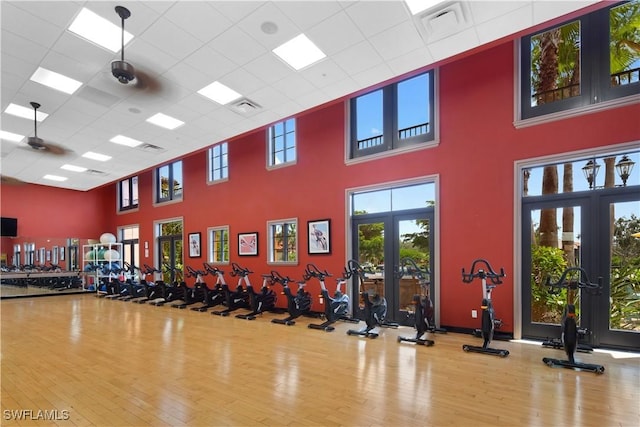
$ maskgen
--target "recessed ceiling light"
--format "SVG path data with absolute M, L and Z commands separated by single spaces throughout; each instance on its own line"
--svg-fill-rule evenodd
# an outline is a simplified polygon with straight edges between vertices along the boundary
M 326 57 L 326 55 L 310 40 L 303 34 L 301 34 L 278 47 L 273 50 L 275 54 L 296 70 L 299 70 L 312 64 Z
M 228 103 L 241 97 L 242 95 L 231 89 L 219 82 L 216 81 L 198 91 L 198 93 L 220 104 L 224 105 Z
M 82 157 L 88 158 L 93 160 L 102 161 L 107 161 L 111 159 L 113 157 L 106 155 L 89 151 L 82 155 Z
M 62 169 L 75 172 L 84 172 L 88 170 L 87 168 L 73 165 L 68 164 L 64 164 L 61 168 Z
M 60 176 L 47 174 L 42 177 L 45 179 L 55 181 L 65 181 L 69 178 Z
M 10 103 L 5 110 L 5 113 L 13 115 L 19 117 L 31 120 L 35 119 L 34 118 L 34 112 L 33 108 L 30 108 L 11 103 Z M 48 114 L 37 110 L 35 117 L 37 122 L 41 122 L 48 117 Z
M 184 122 L 173 117 L 160 113 L 158 113 L 153 116 L 146 119 L 146 121 L 153 124 L 167 129 L 172 130 L 184 124 Z
M 39 67 L 30 78 L 33 81 L 44 85 L 68 94 L 73 94 L 82 84 L 82 83 L 69 77 L 63 75 L 41 67 Z
M 443 0 L 405 0 L 405 4 L 406 3 L 412 15 L 415 15 L 438 4 L 443 2 Z
M 87 8 L 83 8 L 67 30 L 85 39 L 109 50 L 115 53 L 121 49 L 122 38 L 122 31 L 121 27 L 98 15 Z M 124 41 L 125 45 L 133 39 L 133 35 L 125 30 L 124 33 Z
M 143 144 L 143 142 L 138 140 L 121 135 L 118 135 L 110 139 L 110 142 L 131 147 L 136 147 Z
M 22 135 L 16 134 L 11 132 L 0 130 L 0 139 L 6 140 L 14 142 L 20 142 L 25 137 Z

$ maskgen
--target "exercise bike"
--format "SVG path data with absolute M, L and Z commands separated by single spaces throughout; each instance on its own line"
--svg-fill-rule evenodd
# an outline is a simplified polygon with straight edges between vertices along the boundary
M 190 309 L 194 311 L 205 312 L 210 308 L 214 307 L 223 303 L 225 299 L 223 290 L 222 289 L 222 285 L 224 282 L 223 272 L 216 267 L 214 267 L 205 262 L 203 263 L 205 270 L 203 276 L 208 275 L 212 275 L 216 278 L 215 283 L 211 286 L 205 281 L 202 285 L 202 289 L 204 293 L 203 298 L 202 305 L 193 307 Z
M 574 304 L 567 304 L 563 310 L 562 323 L 562 331 L 561 338 L 565 352 L 569 360 L 563 360 L 545 357 L 541 360 L 550 367 L 562 367 L 572 369 L 589 371 L 598 374 L 604 373 L 605 368 L 601 365 L 578 362 L 574 357 L 578 344 L 579 328 L 576 319 L 576 308 Z M 562 289 L 567 289 L 567 292 L 575 292 L 582 289 L 593 294 L 599 294 L 602 288 L 602 278 L 599 278 L 598 283 L 591 283 L 585 270 L 580 267 L 570 267 L 563 272 L 558 282 L 552 283 L 550 277 L 547 278 L 546 285 L 550 287 L 551 292 L 558 292 Z M 571 278 L 572 274 L 577 272 L 578 278 Z M 580 277 L 584 278 L 584 282 L 580 280 Z
M 270 275 L 264 275 L 273 283 L 278 283 L 282 285 L 283 289 L 283 293 L 287 299 L 287 311 L 289 316 L 283 319 L 271 319 L 272 323 L 280 324 L 290 326 L 295 325 L 295 320 L 299 317 L 305 315 L 310 315 L 310 311 L 312 300 L 310 293 L 304 289 L 305 285 L 306 285 L 304 281 L 297 282 L 298 286 L 297 292 L 293 294 L 289 285 L 292 279 L 287 276 L 285 277 L 276 271 L 272 270 Z
M 228 308 L 218 311 L 212 311 L 211 314 L 224 317 L 228 316 L 233 312 L 239 309 L 246 309 L 251 310 L 249 303 L 249 295 L 242 286 L 243 279 L 240 275 L 235 291 L 231 291 L 228 285 L 224 280 L 222 275 L 220 275 L 222 282 L 221 287 L 224 298 L 223 304 Z
M 267 279 L 264 278 L 262 287 L 259 293 L 255 291 L 248 277 L 251 272 L 249 269 L 241 267 L 236 263 L 232 263 L 232 270 L 231 275 L 240 277 L 245 283 L 245 289 L 249 296 L 249 305 L 251 312 L 246 314 L 238 314 L 234 317 L 249 320 L 254 320 L 257 315 L 261 314 L 265 311 L 272 310 L 275 304 L 277 298 L 275 292 L 267 287 Z
M 350 303 L 349 296 L 341 292 L 341 285 L 345 284 L 345 279 L 337 279 L 336 290 L 333 297 L 330 296 L 325 283 L 325 278 L 332 275 L 327 271 L 321 271 L 313 264 L 307 264 L 303 277 L 305 281 L 315 277 L 319 281 L 321 288 L 321 293 L 320 297 L 324 304 L 324 315 L 325 321 L 320 324 L 310 324 L 307 326 L 311 329 L 322 330 L 328 332 L 335 330 L 333 324 L 339 320 L 355 323 L 359 323 L 359 320 L 351 318 L 348 314 L 350 307 Z
M 426 332 L 434 333 L 438 332 L 443 333 L 447 333 L 446 329 L 435 327 L 434 308 L 429 294 L 430 278 L 431 274 L 428 268 L 421 269 L 412 258 L 402 258 L 401 263 L 400 274 L 407 274 L 418 280 L 421 292 L 421 294 L 417 294 L 413 296 L 412 300 L 414 308 L 414 326 L 416 330 L 416 336 L 413 338 L 398 336 L 398 342 L 409 342 L 425 346 L 430 346 L 434 345 L 435 341 L 428 339 L 422 338 Z
M 356 330 L 351 329 L 347 331 L 347 335 L 354 336 L 362 336 L 368 338 L 376 338 L 379 336 L 378 327 L 398 328 L 399 324 L 386 321 L 387 307 L 386 299 L 377 293 L 372 293 L 364 288 L 364 281 L 365 271 L 356 260 L 349 260 L 343 274 L 343 280 L 351 279 L 357 282 L 357 289 L 359 289 L 363 300 L 363 309 L 366 326 L 362 329 Z M 354 282 L 354 289 L 356 288 Z
M 491 298 L 492 290 L 497 286 L 502 284 L 502 278 L 506 276 L 502 267 L 499 274 L 494 271 L 488 261 L 481 259 L 477 259 L 473 261 L 470 273 L 465 273 L 464 267 L 462 270 L 462 279 L 464 283 L 471 283 L 475 278 L 480 278 L 482 283 L 483 298 L 481 305 L 482 312 L 481 321 L 481 336 L 484 341 L 482 346 L 463 345 L 462 347 L 465 352 L 474 352 L 500 356 L 505 357 L 509 355 L 509 350 L 491 348 L 489 345 L 493 338 L 496 323 L 500 324 L 501 322 L 495 319 L 495 314 Z M 491 284 L 487 284 L 487 279 L 491 280 Z
M 205 285 L 204 282 L 203 277 L 207 272 L 196 270 L 189 266 L 186 266 L 187 272 L 187 277 L 191 278 L 195 278 L 194 284 L 190 287 L 185 281 L 183 291 L 183 302 L 178 302 L 171 305 L 171 307 L 183 309 L 203 301 L 205 293 L 204 290 Z

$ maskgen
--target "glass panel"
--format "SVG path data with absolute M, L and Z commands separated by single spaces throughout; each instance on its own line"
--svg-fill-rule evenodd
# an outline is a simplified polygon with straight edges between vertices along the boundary
M 531 211 L 531 282 L 530 286 L 531 294 L 531 322 L 535 323 L 560 324 L 564 306 L 568 303 L 576 304 L 576 312 L 579 313 L 579 294 L 567 294 L 566 288 L 557 293 L 551 293 L 545 284 L 549 276 L 552 281 L 557 281 L 567 267 L 579 267 L 581 260 L 581 209 L 578 205 L 559 208 L 550 208 Z
M 419 208 L 431 207 L 435 205 L 435 183 L 427 183 L 425 184 L 417 185 L 405 187 L 395 188 L 391 190 L 392 206 L 392 210 L 396 211 Z
M 171 240 L 163 239 L 160 243 L 160 248 L 161 252 L 160 254 L 161 264 L 160 268 L 162 271 L 162 280 L 166 283 L 172 283 L 172 276 L 171 271 L 165 267 L 171 265 Z
M 612 238 L 610 242 L 611 260 L 610 264 L 609 329 L 614 330 L 622 330 L 640 333 L 640 200 L 631 202 L 610 204 L 610 226 Z
M 358 150 L 366 149 L 383 144 L 383 90 L 377 90 L 377 91 L 358 97 L 355 102 L 356 106 L 356 137 Z
M 369 295 L 379 295 L 384 297 L 384 222 L 375 222 L 377 223 L 361 224 L 358 225 L 358 262 L 365 270 L 364 279 L 359 290 L 360 296 L 364 290 L 369 291 Z M 361 295 L 359 303 L 360 309 L 364 311 L 364 302 Z
M 159 194 L 160 199 L 169 199 L 169 167 L 170 166 L 166 165 L 158 168 L 158 172 Z
M 527 169 L 523 173 L 523 196 L 538 196 L 544 194 L 569 193 L 573 192 L 622 186 L 640 185 L 640 166 L 635 166 L 640 160 L 640 153 L 636 152 L 622 155 L 613 155 L 594 158 L 586 158 L 562 164 L 554 164 Z
M 131 190 L 131 197 L 132 203 L 130 203 L 134 206 L 137 206 L 139 202 L 138 193 L 138 177 L 137 176 L 131 178 L 131 185 L 132 183 Z
M 297 253 L 296 240 L 297 242 L 296 233 L 296 225 L 292 223 L 286 223 L 286 239 L 287 257 L 286 261 L 296 261 L 297 257 Z
M 296 153 L 295 148 L 291 148 L 286 150 L 285 157 L 287 162 L 292 162 L 296 160 Z
M 407 258 L 414 260 L 420 269 L 429 270 L 430 260 L 430 224 L 428 219 L 422 220 L 403 220 L 398 222 L 399 230 L 399 240 L 398 244 L 400 260 Z M 428 296 L 429 292 L 429 288 L 431 277 L 421 277 L 415 274 L 408 274 L 404 271 L 399 281 L 398 291 L 399 293 L 399 307 L 401 311 L 405 311 L 409 313 L 414 313 L 414 308 L 413 299 L 414 295 Z
M 358 193 L 354 194 L 352 198 L 352 214 L 357 215 L 382 212 L 387 212 L 391 211 L 391 190 L 387 189 L 377 191 Z
M 638 47 L 640 44 L 640 32 L 638 32 L 638 22 L 640 18 L 640 2 L 634 1 L 612 8 L 609 15 L 610 30 L 609 35 L 611 86 L 619 86 L 639 82 L 640 80 L 640 51 Z
M 581 57 L 581 32 L 580 21 L 574 21 L 559 27 L 552 29 L 531 37 L 531 79 L 530 83 L 531 91 L 531 106 L 536 106 L 546 104 L 580 95 L 581 89 L 580 63 Z
M 182 196 L 182 161 L 178 161 L 172 164 L 173 170 L 173 198 L 179 197 L 178 198 Z
M 130 206 L 131 204 L 131 198 L 129 188 L 129 180 L 125 180 L 120 182 L 121 208 L 126 208 Z
M 397 95 L 398 107 L 397 105 L 398 137 L 401 139 L 409 138 L 427 133 L 429 128 L 429 74 L 424 74 L 401 82 L 397 86 Z

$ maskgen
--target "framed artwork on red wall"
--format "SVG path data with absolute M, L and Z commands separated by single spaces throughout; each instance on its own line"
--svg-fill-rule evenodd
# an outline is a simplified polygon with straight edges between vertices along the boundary
M 238 256 L 254 256 L 258 255 L 258 232 L 251 232 L 249 233 L 238 233 Z
M 189 233 L 189 258 L 197 258 L 201 257 L 201 233 Z
M 330 237 L 330 219 L 323 219 L 319 220 L 308 221 L 308 254 L 331 254 Z

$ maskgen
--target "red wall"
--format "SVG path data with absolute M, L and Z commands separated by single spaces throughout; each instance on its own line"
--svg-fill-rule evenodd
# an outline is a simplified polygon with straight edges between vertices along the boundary
M 282 273 L 299 279 L 306 263 L 313 262 L 338 276 L 345 263 L 345 189 L 432 174 L 440 175 L 440 197 L 437 204 L 440 214 L 440 257 L 441 323 L 448 326 L 472 328 L 477 326 L 477 319 L 471 319 L 469 312 L 477 307 L 481 293 L 479 284 L 464 285 L 461 280 L 461 267 L 469 268 L 472 260 L 480 257 L 488 259 L 495 268 L 504 267 L 508 276 L 503 286 L 494 293 L 494 304 L 508 331 L 513 329 L 513 288 L 521 284 L 513 275 L 513 246 L 514 160 L 632 141 L 640 138 L 640 105 L 634 105 L 520 129 L 514 128 L 514 50 L 510 41 L 443 66 L 439 70 L 440 142 L 439 147 L 346 166 L 344 156 L 346 116 L 343 103 L 339 102 L 297 116 L 298 161 L 295 166 L 269 171 L 265 168 L 265 132 L 260 130 L 229 141 L 229 182 L 209 186 L 205 183 L 206 155 L 200 152 L 184 158 L 184 197 L 182 203 L 152 207 L 152 172 L 140 174 L 140 211 L 115 216 L 115 186 L 108 186 L 109 196 L 103 189 L 81 194 L 70 206 L 93 204 L 103 199 L 108 203 L 100 211 L 112 217 L 103 219 L 101 231 L 108 225 L 140 224 L 141 241 L 153 242 L 153 220 L 184 216 L 185 233 L 202 232 L 203 254 L 207 252 L 206 227 L 229 224 L 232 243 L 231 260 L 255 270 L 254 281 L 271 269 L 266 263 L 266 220 L 296 217 L 301 231 L 305 229 L 307 220 L 328 218 L 332 220 L 332 254 L 328 256 L 307 256 L 305 233 L 299 233 L 299 266 L 276 268 Z M 259 231 L 259 257 L 237 257 L 236 233 Z M 186 264 L 200 269 L 203 259 L 186 259 Z M 317 293 L 317 283 L 308 287 Z M 79 217 L 92 217 L 87 211 Z M 149 257 L 141 261 L 154 264 Z

